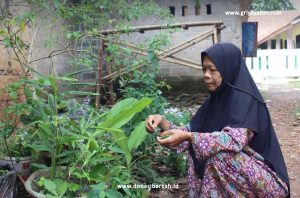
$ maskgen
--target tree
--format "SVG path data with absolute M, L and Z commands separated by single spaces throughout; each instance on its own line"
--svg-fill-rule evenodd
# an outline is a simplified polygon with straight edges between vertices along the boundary
M 252 4 L 251 5 L 251 10 L 258 11 L 262 11 L 262 10 L 266 11 L 279 10 L 293 10 L 294 8 L 292 3 L 288 0 L 253 0 Z

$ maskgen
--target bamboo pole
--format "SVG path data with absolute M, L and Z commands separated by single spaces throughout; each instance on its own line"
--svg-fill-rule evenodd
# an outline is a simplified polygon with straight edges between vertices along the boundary
M 115 99 L 114 95 L 113 82 L 109 81 L 111 82 L 108 82 L 109 98 L 108 97 L 110 105 L 112 105 L 116 102 L 114 101 Z M 107 60 L 106 58 L 107 68 L 107 75 L 110 75 L 112 73 L 111 66 L 111 61 L 107 61 Z M 108 52 L 105 53 L 109 56 L 111 54 Z M 104 49 L 106 46 L 107 45 L 104 45 Z
M 217 31 L 218 31 L 216 26 L 214 26 L 213 29 L 213 43 L 215 44 L 219 42 L 218 38 L 218 34 Z
M 159 61 L 160 60 L 161 60 L 172 63 L 178 64 L 189 67 L 197 69 L 202 69 L 202 65 L 186 59 L 173 56 L 174 52 L 174 51 L 170 54 L 171 50 L 176 50 L 175 54 L 176 53 L 185 49 L 211 36 L 214 41 L 214 36 L 215 34 L 214 29 L 208 31 L 189 40 L 190 43 L 184 42 L 167 50 L 168 51 L 164 51 L 157 53 Z M 227 26 L 219 26 L 223 24 L 223 22 L 208 22 L 206 23 L 201 23 L 201 25 L 200 25 L 196 23 L 192 23 L 186 24 L 191 26 L 197 26 L 214 25 L 216 28 L 217 35 L 216 39 L 219 43 L 220 37 L 220 31 L 226 27 Z M 143 55 L 147 55 L 147 50 L 138 48 L 134 45 L 129 43 L 125 43 L 120 41 L 112 41 L 115 43 L 131 48 L 133 52 Z M 124 68 L 122 69 L 114 72 L 103 77 L 102 80 L 108 80 L 112 79 L 116 76 L 122 75 L 127 69 L 128 68 Z M 109 31 L 100 32 L 104 34 L 117 33 L 122 31 L 112 32 L 115 30 L 107 30 Z M 131 69 L 134 70 L 144 67 L 146 65 L 141 65 L 134 68 Z M 157 28 L 155 27 L 143 26 L 149 28 L 144 30 L 154 30 L 150 28 Z M 133 30 L 141 32 L 141 29 L 135 28 L 133 28 Z M 169 52 L 168 57 L 164 54 L 167 53 Z M 184 23 L 180 25 L 183 27 Z M 162 26 L 158 26 L 156 27 L 160 27 Z M 164 28 L 160 28 L 158 29 L 162 29 Z M 180 48 L 180 50 L 176 49 Z M 189 26 L 184 26 L 187 27 Z M 169 28 L 171 27 L 166 27 Z
M 96 91 L 97 95 L 96 96 L 95 107 L 98 108 L 100 107 L 100 96 L 101 92 L 102 76 L 102 72 L 104 60 L 103 58 L 104 54 L 104 40 L 100 40 L 100 42 L 98 52 L 98 60 L 97 75 L 98 73 L 97 80 Z
M 142 55 L 147 56 L 148 53 L 147 52 L 145 49 L 142 49 L 138 48 L 132 44 L 128 43 L 123 43 L 119 41 L 115 41 L 113 42 L 127 47 L 132 50 L 132 52 Z M 172 59 L 175 60 L 180 61 L 180 64 L 185 66 L 186 65 L 182 63 L 185 62 L 190 65 L 194 65 L 190 67 L 197 67 L 195 68 L 201 67 L 201 64 L 199 64 L 190 60 L 183 58 L 172 55 L 171 55 L 168 57 Z M 167 63 L 169 59 L 167 60 L 165 60 L 167 57 L 160 56 L 158 55 L 158 59 L 167 61 Z M 156 54 L 162 54 L 163 53 L 156 52 Z M 172 63 L 174 63 L 173 60 Z M 200 42 L 199 40 L 198 42 Z M 196 44 L 195 42 L 194 44 Z
M 124 71 L 129 69 L 125 68 L 122 68 L 124 69 L 121 69 L 112 73 L 111 74 L 106 76 L 101 79 L 104 80 L 110 80 L 117 76 L 121 75 L 127 72 L 128 71 Z M 140 65 L 131 69 L 132 71 L 135 70 L 139 69 L 145 66 L 146 65 Z
M 161 60 L 171 63 L 175 63 L 180 65 L 189 67 L 193 68 L 200 69 L 202 68 L 197 64 L 196 65 L 194 64 L 188 63 L 184 61 L 178 60 L 174 60 L 173 58 L 169 57 L 165 57 L 157 56 L 158 59 Z M 143 55 L 147 56 L 147 53 L 136 50 L 132 50 L 132 52 Z
M 165 54 L 161 55 L 163 58 L 164 56 L 164 58 L 174 54 L 185 49 L 194 45 L 207 38 L 212 35 L 213 31 L 211 30 L 207 32 L 204 34 L 200 34 L 202 35 L 192 40 L 190 40 L 186 42 L 184 42 L 186 43 L 182 45 L 178 47 L 177 47 Z
M 157 30 L 175 28 L 181 28 L 188 29 L 189 27 L 208 26 L 218 25 L 222 25 L 224 23 L 221 21 L 208 21 L 206 22 L 199 22 L 181 23 L 168 24 L 160 25 L 143 26 L 128 28 L 120 29 L 116 29 L 104 30 L 100 31 L 100 34 L 105 34 L 103 35 L 119 33 L 136 32 L 144 33 L 146 31 Z
M 181 43 L 176 45 L 171 48 L 168 49 L 164 52 L 159 53 L 159 55 L 162 55 L 167 54 L 174 50 L 176 50 L 181 47 L 186 45 L 187 43 L 192 42 L 198 39 L 198 38 L 208 34 L 212 34 L 213 33 L 212 30 L 208 30 L 210 31 L 207 31 L 192 38 L 187 41 L 185 41 Z

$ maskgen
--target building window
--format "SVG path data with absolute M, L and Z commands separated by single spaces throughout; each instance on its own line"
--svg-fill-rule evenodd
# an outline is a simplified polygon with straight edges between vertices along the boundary
M 208 15 L 212 14 L 211 9 L 211 4 L 207 4 L 206 7 L 206 14 Z
M 284 44 L 286 50 L 287 48 L 287 40 L 284 40 Z
M 297 35 L 296 36 L 296 48 L 300 48 L 300 34 L 299 34 Z
M 271 49 L 276 49 L 276 41 L 277 40 L 273 39 L 271 41 Z
M 200 5 L 196 5 L 195 8 L 195 15 L 200 15 L 200 10 L 201 6 Z
M 187 8 L 189 7 L 185 6 L 182 6 L 182 16 L 187 16 Z
M 173 14 L 171 15 L 175 16 L 175 7 L 174 6 L 170 6 L 169 8 L 170 14 Z
M 267 46 L 267 42 L 265 42 L 259 45 L 260 50 L 261 49 L 267 49 L 268 45 Z
M 196 5 L 195 8 L 195 15 L 200 15 L 200 9 L 201 9 L 200 5 Z

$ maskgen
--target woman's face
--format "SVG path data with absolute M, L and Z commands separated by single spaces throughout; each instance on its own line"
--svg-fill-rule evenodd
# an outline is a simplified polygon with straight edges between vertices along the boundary
M 204 59 L 202 65 L 202 70 L 204 75 L 204 79 L 206 86 L 208 90 L 208 91 L 213 92 L 221 85 L 222 79 L 221 75 L 217 69 L 217 68 L 208 56 L 204 56 Z

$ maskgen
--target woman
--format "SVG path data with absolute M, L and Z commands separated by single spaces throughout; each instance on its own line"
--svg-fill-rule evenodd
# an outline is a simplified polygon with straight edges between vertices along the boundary
M 188 173 L 189 197 L 289 197 L 289 180 L 284 160 L 271 120 L 267 107 L 249 72 L 239 49 L 231 43 L 222 43 L 214 45 L 201 53 L 204 80 L 210 95 L 191 120 L 189 126 L 179 128 L 160 115 L 149 115 L 146 121 L 146 128 L 148 132 L 152 132 L 158 127 L 162 128 L 160 136 L 170 136 L 165 139 L 157 137 L 158 142 L 163 146 L 170 148 L 176 148 L 178 152 L 189 150 Z

